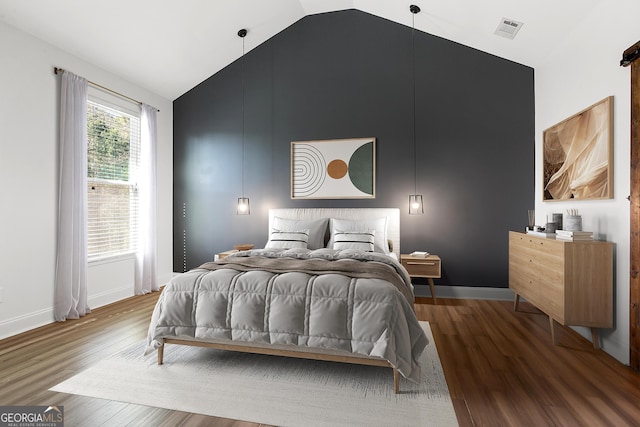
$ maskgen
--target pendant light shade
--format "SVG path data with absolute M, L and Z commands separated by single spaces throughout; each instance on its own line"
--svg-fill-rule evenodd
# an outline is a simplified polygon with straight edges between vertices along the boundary
M 240 215 L 249 215 L 250 213 L 250 203 L 249 198 L 248 198 L 240 197 L 242 198 L 238 198 L 237 207 L 237 214 Z
M 413 147 L 414 151 L 413 155 L 414 161 L 414 194 L 409 196 L 409 215 L 419 215 L 424 213 L 423 202 L 423 197 L 419 194 L 415 194 L 417 191 L 417 160 L 416 153 L 417 155 L 416 136 L 416 86 L 415 53 L 415 15 L 420 12 L 420 8 L 415 5 L 411 5 L 409 9 L 412 14 L 412 62 L 413 84 Z
M 423 206 L 423 199 L 422 195 L 414 194 L 409 196 L 409 214 L 412 215 L 417 215 L 422 214 L 424 213 Z
M 245 53 L 244 38 L 247 34 L 247 29 L 240 29 L 237 34 L 242 40 L 242 63 L 241 61 L 242 72 L 242 136 L 242 197 L 238 198 L 237 207 L 237 215 L 250 215 L 250 203 L 249 198 L 245 197 L 244 192 L 244 168 L 245 146 L 245 96 L 244 71 L 244 57 Z

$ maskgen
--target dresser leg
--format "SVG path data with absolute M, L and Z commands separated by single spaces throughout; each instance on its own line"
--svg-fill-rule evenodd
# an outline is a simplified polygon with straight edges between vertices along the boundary
M 515 295 L 514 304 L 514 311 L 518 311 L 520 298 L 519 294 L 516 293 Z
M 433 303 L 437 305 L 435 290 L 434 282 L 433 278 L 428 278 L 428 281 L 432 297 Z
M 593 327 L 589 328 L 591 329 L 592 339 L 593 347 L 597 349 L 600 349 L 600 343 L 599 332 L 597 328 Z
M 550 331 L 553 345 L 557 345 L 557 340 L 555 332 L 555 323 L 552 317 L 550 315 L 549 317 L 550 327 Z

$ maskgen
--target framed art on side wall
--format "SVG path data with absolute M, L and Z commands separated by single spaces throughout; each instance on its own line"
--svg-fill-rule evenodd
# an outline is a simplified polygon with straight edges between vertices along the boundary
M 613 97 L 610 96 L 578 113 L 551 127 L 543 132 L 543 201 L 553 201 L 600 199 L 613 199 Z
M 332 140 L 304 141 L 295 141 L 291 143 L 291 199 L 340 199 L 375 198 L 375 144 L 376 138 L 363 138 Z

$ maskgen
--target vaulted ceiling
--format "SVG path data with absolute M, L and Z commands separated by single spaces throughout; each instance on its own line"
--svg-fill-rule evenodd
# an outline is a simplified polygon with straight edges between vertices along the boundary
M 249 32 L 245 40 L 245 50 L 249 51 L 307 15 L 347 9 L 357 9 L 408 26 L 412 26 L 412 15 L 409 11 L 409 4 L 417 4 L 423 11 L 414 17 L 416 29 L 532 67 L 540 66 L 553 50 L 564 43 L 571 34 L 572 29 L 588 16 L 602 0 L 415 0 L 411 1 L 383 0 L 113 0 L 106 1 L 77 0 L 0 0 L 0 20 L 49 43 L 101 68 L 171 100 L 178 97 L 242 55 L 242 41 L 236 34 L 239 29 L 246 28 Z M 513 41 L 493 34 L 503 18 L 525 23 Z

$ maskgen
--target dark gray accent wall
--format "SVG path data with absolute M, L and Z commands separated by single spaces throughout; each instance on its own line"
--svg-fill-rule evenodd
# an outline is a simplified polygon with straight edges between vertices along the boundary
M 215 253 L 232 248 L 235 243 L 253 243 L 260 248 L 267 242 L 267 211 L 274 207 L 401 207 L 401 251 L 426 250 L 442 256 L 444 277 L 436 284 L 473 286 L 506 287 L 508 283 L 508 230 L 524 228 L 534 195 L 534 73 L 532 69 L 416 30 L 416 158 L 412 139 L 413 105 L 411 28 L 355 10 L 349 10 L 305 17 L 174 101 L 174 271 L 183 271 L 212 259 Z M 354 137 L 376 137 L 376 199 L 355 200 L 290 200 L 290 141 L 350 138 Z M 417 164 L 417 191 L 425 198 L 425 215 L 408 216 L 408 195 L 414 192 L 414 164 Z M 236 216 L 236 199 L 241 196 L 244 164 L 244 195 L 251 198 L 251 216 Z M 242 154 L 242 65 L 244 60 L 245 112 L 244 163 Z

